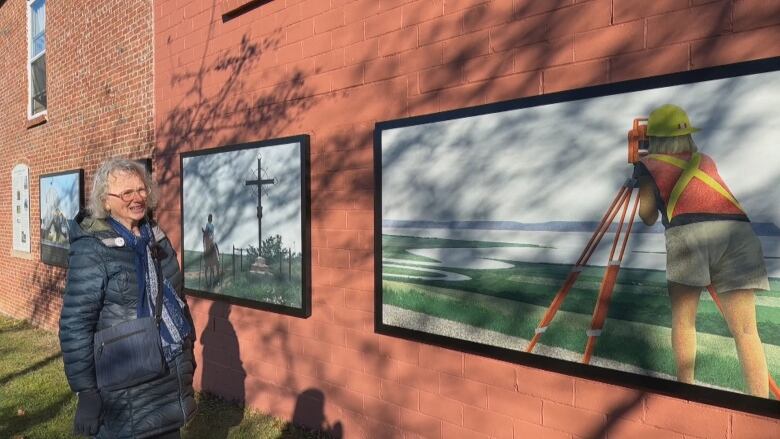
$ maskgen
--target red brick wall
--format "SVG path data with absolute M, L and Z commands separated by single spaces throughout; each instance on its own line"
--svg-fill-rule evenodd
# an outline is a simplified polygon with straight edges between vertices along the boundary
M 65 270 L 40 263 L 40 209 L 38 177 L 42 174 L 84 168 L 87 187 L 98 162 L 110 155 L 149 156 L 153 149 L 153 19 L 151 1 L 121 1 L 95 2 L 87 0 L 47 0 L 46 10 L 48 121 L 33 128 L 27 128 L 27 53 L 26 2 L 22 0 L 7 0 L 0 3 L 0 129 L 0 264 L 4 279 L 0 284 L 0 313 L 30 320 L 40 326 L 55 330 L 61 307 Z M 29 165 L 31 211 L 30 216 L 31 252 L 29 260 L 12 256 L 11 171 L 17 162 Z
M 297 398 L 309 388 L 321 391 L 325 403 L 301 397 L 309 406 L 323 405 L 327 423 L 341 422 L 347 437 L 516 438 L 767 438 L 780 433 L 780 421 L 525 367 L 374 334 L 372 133 L 374 122 L 612 82 L 780 55 L 780 2 L 765 0 L 716 1 L 548 0 L 156 0 L 155 5 L 155 47 L 157 156 L 169 165 L 160 182 L 166 189 L 163 220 L 177 238 L 179 225 L 178 152 L 306 133 L 312 135 L 312 212 L 313 314 L 306 320 L 191 298 L 200 343 L 198 385 L 287 419 L 293 418 Z M 238 8 L 243 12 L 224 22 L 220 14 Z

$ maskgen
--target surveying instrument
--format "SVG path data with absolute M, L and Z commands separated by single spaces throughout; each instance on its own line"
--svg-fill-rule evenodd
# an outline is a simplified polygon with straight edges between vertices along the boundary
M 592 316 L 590 327 L 586 332 L 587 340 L 581 361 L 584 365 L 590 363 L 597 340 L 603 331 L 616 281 L 636 216 L 639 204 L 638 181 L 633 176 L 624 182 L 574 265 L 568 274 L 537 327 L 525 351 L 531 354 L 542 336 L 546 331 L 569 292 L 586 266 L 603 237 L 615 222 L 616 216 L 620 213 L 612 243 L 605 272 L 600 283 L 597 299 Z M 628 145 L 627 160 L 629 164 L 636 164 L 644 156 L 648 154 L 647 117 L 634 118 L 627 137 Z M 705 287 L 723 316 L 723 308 L 715 289 L 711 284 Z M 770 374 L 769 379 L 770 392 L 780 401 L 780 389 Z M 627 221 L 626 216 L 630 204 L 633 204 Z

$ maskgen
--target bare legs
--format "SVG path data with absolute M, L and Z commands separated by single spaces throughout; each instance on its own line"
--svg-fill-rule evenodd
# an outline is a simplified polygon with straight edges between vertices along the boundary
M 671 301 L 672 313 L 672 345 L 677 366 L 677 377 L 679 381 L 687 383 L 694 383 L 694 376 L 696 349 L 696 314 L 701 291 L 701 287 L 695 287 L 669 282 L 668 287 Z
M 744 377 L 749 393 L 755 396 L 768 397 L 769 390 L 768 383 L 768 370 L 764 352 L 757 328 L 755 308 L 755 298 L 753 290 L 734 290 L 720 296 L 724 309 L 724 314 L 730 330 L 735 340 L 738 354 Z
M 724 309 L 724 315 L 731 333 L 735 340 L 739 359 L 749 393 L 756 396 L 768 397 L 768 371 L 762 344 L 758 334 L 755 310 L 755 298 L 753 290 L 733 290 L 719 296 Z M 675 354 L 678 381 L 693 384 L 696 352 L 696 335 L 695 322 L 699 299 L 702 288 L 669 282 L 668 286 L 672 308 L 672 344 Z

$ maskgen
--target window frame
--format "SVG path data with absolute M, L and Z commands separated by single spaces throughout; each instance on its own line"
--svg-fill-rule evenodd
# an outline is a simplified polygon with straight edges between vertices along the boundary
M 45 108 L 37 113 L 33 113 L 33 87 L 32 66 L 33 62 L 45 56 L 47 51 L 46 43 L 44 49 L 34 57 L 32 56 L 33 48 L 32 21 L 33 17 L 32 10 L 33 4 L 38 1 L 43 2 L 44 10 L 44 24 L 43 37 L 46 42 L 46 0 L 27 0 L 26 5 L 27 45 L 27 62 L 26 66 L 27 72 L 27 100 L 26 104 L 28 121 L 46 115 L 48 111 L 48 95 Z M 48 76 L 44 68 L 44 74 L 46 78 L 46 85 L 44 91 L 48 88 Z

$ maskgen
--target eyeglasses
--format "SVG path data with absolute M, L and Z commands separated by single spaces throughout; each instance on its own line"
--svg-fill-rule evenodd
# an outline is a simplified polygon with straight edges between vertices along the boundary
M 125 202 L 129 202 L 133 200 L 136 193 L 141 199 L 145 199 L 148 195 L 148 188 L 140 188 L 134 190 L 132 189 L 124 191 L 119 194 L 107 193 L 109 195 L 119 198 Z

